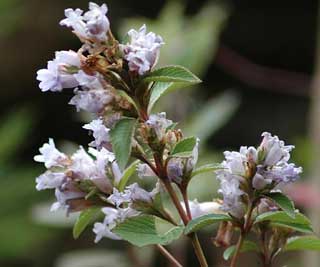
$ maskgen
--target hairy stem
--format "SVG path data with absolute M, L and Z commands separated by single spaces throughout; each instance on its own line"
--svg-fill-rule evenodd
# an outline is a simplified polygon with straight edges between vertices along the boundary
M 178 198 L 176 193 L 173 188 L 169 180 L 167 179 L 166 178 L 163 182 L 165 187 L 169 194 L 182 220 L 185 225 L 187 225 L 189 221 L 189 219 L 185 212 L 185 211 L 182 206 Z
M 170 263 L 174 265 L 173 266 L 179 267 L 183 267 L 167 249 L 161 245 L 157 244 L 156 246 L 157 248 L 163 256 L 167 258 Z
M 237 263 L 241 250 L 244 240 L 245 236 L 244 230 L 243 232 L 242 230 L 238 240 L 236 247 L 236 249 L 231 261 L 230 267 L 236 267 Z

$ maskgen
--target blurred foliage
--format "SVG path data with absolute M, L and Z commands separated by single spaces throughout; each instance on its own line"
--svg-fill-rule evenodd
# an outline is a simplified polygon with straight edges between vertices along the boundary
M 8 205 L 2 205 L 0 211 L 1 220 L 0 221 L 0 234 L 1 238 L 0 245 L 0 258 L 26 256 L 29 250 L 33 247 L 40 244 L 45 240 L 53 236 L 53 232 L 48 232 L 48 229 L 34 225 L 29 215 L 29 210 L 33 204 L 44 198 L 35 191 L 34 177 L 38 175 L 41 170 L 32 166 L 19 163 L 17 157 L 28 137 L 31 132 L 34 114 L 27 108 L 23 108 L 9 114 L 6 118 L 2 118 L 2 123 L 0 129 L 0 203 L 8 203 Z
M 0 0 L 0 25 L 1 23 L 0 32 L 0 37 L 3 37 L 13 32 L 18 29 L 18 27 L 22 24 L 23 20 L 24 8 L 20 0 Z

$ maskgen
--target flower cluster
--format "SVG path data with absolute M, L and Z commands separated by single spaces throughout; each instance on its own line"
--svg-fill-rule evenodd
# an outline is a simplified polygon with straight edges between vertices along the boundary
M 140 145 L 148 146 L 165 154 L 161 160 L 166 160 L 168 176 L 171 181 L 181 183 L 182 179 L 190 174 L 196 164 L 198 155 L 198 143 L 194 149 L 191 156 L 182 158 L 169 158 L 170 151 L 182 137 L 181 131 L 174 129 L 174 123 L 166 117 L 165 112 L 157 114 L 148 114 L 147 110 L 148 106 L 144 99 L 150 92 L 148 84 L 144 84 L 139 81 L 143 76 L 151 72 L 157 61 L 161 47 L 164 43 L 161 36 L 148 32 L 144 24 L 138 31 L 131 29 L 127 34 L 127 40 L 122 44 L 115 39 L 110 29 L 110 23 L 107 15 L 108 9 L 105 4 L 100 6 L 91 2 L 87 13 L 80 9 L 65 9 L 65 17 L 59 24 L 70 28 L 83 44 L 77 52 L 71 50 L 56 52 L 53 60 L 49 61 L 46 69 L 42 69 L 37 72 L 37 77 L 41 91 L 59 92 L 67 88 L 74 88 L 74 95 L 68 103 L 75 106 L 78 111 L 83 110 L 94 114 L 95 119 L 83 126 L 95 138 L 89 145 L 88 152 L 82 146 L 71 156 L 66 155 L 57 149 L 52 139 L 40 148 L 40 154 L 34 157 L 35 161 L 44 163 L 47 171 L 36 178 L 36 190 L 54 189 L 57 201 L 52 205 L 52 210 L 63 208 L 70 212 L 83 210 L 92 206 L 101 206 L 106 216 L 102 223 L 97 222 L 94 226 L 94 231 L 97 235 L 96 242 L 105 237 L 121 239 L 111 231 L 115 226 L 129 217 L 136 216 L 141 213 L 152 214 L 168 219 L 161 207 L 156 207 L 155 200 L 161 190 L 161 185 L 159 181 L 151 192 L 144 190 L 136 182 L 119 190 L 121 181 L 124 174 L 117 162 L 111 141 L 110 131 L 122 117 L 140 118 L 136 137 L 140 144 L 135 139 L 132 145 L 132 149 L 141 159 Z M 147 163 L 139 163 L 138 168 L 138 175 L 142 178 L 149 176 L 159 176 Z M 195 201 L 191 206 L 195 211 L 194 216 L 211 211 Z M 138 87 L 143 98 L 139 99 Z
M 44 92 L 48 91 L 59 92 L 66 88 L 74 88 L 74 97 L 70 100 L 69 104 L 76 106 L 77 111 L 84 110 L 95 114 L 104 115 L 111 112 L 113 116 L 111 119 L 113 121 L 118 114 L 128 113 L 132 112 L 132 106 L 125 97 L 117 93 L 117 89 L 122 86 L 127 90 L 129 81 L 119 81 L 123 68 L 127 68 L 130 76 L 143 75 L 151 71 L 155 64 L 159 55 L 160 48 L 163 42 L 161 37 L 151 32 L 147 33 L 145 24 L 142 26 L 138 32 L 132 29 L 128 33 L 130 40 L 124 44 L 120 44 L 114 38 L 110 30 L 110 24 L 106 15 L 108 10 L 107 6 L 104 4 L 100 6 L 91 2 L 89 5 L 89 11 L 83 13 L 82 9 L 66 9 L 65 14 L 66 18 L 60 21 L 60 25 L 66 26 L 72 29 L 74 34 L 76 34 L 83 43 L 82 47 L 77 52 L 69 50 L 56 52 L 54 60 L 49 61 L 46 69 L 42 69 L 37 72 L 37 78 L 40 82 L 39 88 Z
M 252 147 L 241 147 L 239 152 L 224 151 L 225 159 L 222 163 L 222 169 L 217 171 L 217 178 L 221 184 L 219 191 L 223 196 L 223 204 L 222 209 L 239 218 L 243 216 L 245 211 L 247 198 L 249 193 L 254 190 L 262 191 L 270 191 L 282 184 L 293 182 L 299 178 L 299 174 L 303 171 L 301 167 L 297 167 L 292 163 L 288 163 L 290 156 L 290 151 L 295 147 L 286 145 L 277 136 L 273 136 L 266 132 L 262 134 L 263 140 L 258 148 Z
M 167 66 L 153 71 L 158 59 L 160 49 L 164 42 L 160 36 L 146 30 L 145 24 L 137 31 L 131 28 L 121 44 L 112 34 L 105 4 L 100 6 L 91 2 L 87 12 L 77 9 L 65 9 L 65 18 L 59 23 L 71 29 L 83 44 L 78 51 L 57 51 L 54 59 L 48 62 L 46 69 L 42 69 L 37 72 L 37 77 L 41 91 L 59 92 L 67 88 L 74 88 L 74 94 L 69 103 L 80 110 L 92 113 L 94 119 L 82 127 L 93 136 L 93 141 L 88 144 L 88 150 L 80 146 L 76 152 L 70 156 L 58 151 L 52 138 L 39 149 L 41 154 L 34 157 L 35 161 L 43 163 L 47 170 L 36 179 L 36 190 L 55 189 L 56 202 L 52 206 L 51 210 L 62 208 L 68 212 L 79 211 L 85 212 L 85 216 L 79 216 L 79 221 L 86 217 L 99 210 L 105 215 L 101 222 L 95 222 L 93 230 L 96 235 L 95 243 L 105 237 L 116 240 L 123 239 L 137 245 L 149 245 L 169 243 L 184 233 L 190 238 L 201 267 L 208 266 L 195 232 L 211 222 L 221 222 L 214 243 L 218 246 L 231 246 L 234 229 L 239 228 L 240 237 L 230 266 L 234 267 L 244 239 L 252 231 L 262 235 L 261 239 L 265 251 L 258 251 L 266 266 L 271 266 L 271 261 L 286 241 L 291 230 L 312 231 L 311 227 L 307 219 L 297 212 L 289 199 L 278 190 L 281 185 L 293 182 L 298 179 L 302 169 L 289 162 L 292 146 L 285 145 L 279 138 L 268 133 L 262 133 L 263 139 L 259 147 L 241 147 L 239 152 L 224 152 L 225 160 L 220 164 L 208 164 L 196 168 L 200 140 L 195 137 L 184 137 L 181 130 L 176 128 L 177 124 L 167 118 L 165 112 L 151 114 L 152 107 L 163 94 L 177 88 L 202 82 L 188 70 L 180 66 Z M 188 184 L 197 174 L 215 172 L 220 183 L 219 193 L 223 195 L 223 200 L 200 203 L 196 200 L 190 201 L 188 197 Z M 275 211 L 279 213 L 280 222 L 271 224 L 267 217 Z M 161 232 L 157 224 L 161 220 L 171 228 L 165 233 Z M 142 225 L 149 226 L 135 231 L 146 234 L 132 236 L 132 230 Z M 130 177 L 136 173 L 140 179 L 132 181 Z M 77 222 L 74 233 L 78 236 L 79 227 Z M 171 213 L 174 206 L 179 219 Z M 169 205 L 163 198 L 170 199 L 173 205 Z M 148 190 L 139 185 L 142 181 Z M 296 223 L 291 223 L 296 214 Z M 170 252 L 162 253 L 168 256 Z M 280 232 L 281 238 L 276 236 Z M 173 258 L 169 256 L 171 263 Z

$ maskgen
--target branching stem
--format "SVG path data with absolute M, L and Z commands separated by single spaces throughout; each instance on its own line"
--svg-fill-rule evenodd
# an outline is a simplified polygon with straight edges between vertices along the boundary
M 157 244 L 156 246 L 157 248 L 163 256 L 167 258 L 169 262 L 173 264 L 174 266 L 179 267 L 183 267 L 167 249 L 161 245 Z

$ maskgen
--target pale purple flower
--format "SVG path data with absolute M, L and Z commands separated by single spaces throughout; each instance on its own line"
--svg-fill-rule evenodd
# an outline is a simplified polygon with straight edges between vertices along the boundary
M 105 144 L 109 143 L 110 139 L 109 134 L 110 129 L 107 128 L 104 124 L 102 119 L 100 118 L 94 120 L 88 124 L 86 124 L 82 127 L 85 129 L 92 131 L 93 136 L 95 140 L 88 145 L 99 148 L 103 147 Z
M 91 113 L 100 113 L 105 107 L 108 104 L 112 101 L 113 97 L 107 91 L 102 89 L 96 90 L 83 90 L 75 89 L 74 91 L 75 95 L 69 102 L 70 105 L 72 105 L 76 106 L 77 111 L 83 110 L 87 111 Z
M 81 69 L 78 73 L 74 74 L 74 76 L 80 86 L 84 87 L 88 89 L 97 90 L 101 90 L 103 89 L 103 85 L 102 83 L 103 79 L 101 75 L 97 73 L 94 75 L 89 75 L 82 70 Z
M 147 33 L 146 25 L 144 25 L 137 31 L 133 29 L 128 32 L 128 36 L 130 37 L 130 42 L 122 46 L 123 51 L 124 53 L 124 57 L 128 62 L 129 67 L 130 71 L 137 72 L 140 76 L 151 70 L 156 63 L 157 59 L 159 55 L 160 48 L 164 43 L 161 36 L 157 35 L 152 32 Z
M 301 172 L 302 174 L 302 169 L 301 167 L 297 167 L 292 163 L 282 163 L 284 164 L 273 166 L 272 168 L 265 170 L 260 171 L 265 177 L 278 183 L 288 183 L 293 182 L 299 179 Z
M 66 162 L 67 162 L 68 158 L 65 154 L 60 152 L 55 146 L 53 139 L 49 138 L 49 142 L 44 144 L 39 150 L 41 154 L 42 155 L 38 155 L 34 156 L 34 160 L 38 162 L 43 162 L 46 168 L 57 167 L 61 167 L 65 166 Z
M 90 1 L 89 6 L 89 11 L 83 14 L 83 10 L 79 9 L 74 10 L 70 8 L 65 10 L 65 14 L 66 18 L 60 21 L 60 25 L 65 26 L 72 28 L 74 33 L 81 39 L 93 39 L 101 41 L 105 41 L 108 39 L 106 34 L 109 29 L 110 25 L 108 18 L 106 16 L 108 9 L 106 5 L 104 4 L 100 6 Z
M 118 189 L 114 188 L 113 189 L 113 193 L 108 197 L 108 201 L 112 204 L 113 204 L 117 207 L 119 207 L 124 203 L 129 203 L 131 201 L 131 197 L 130 194 L 127 194 L 123 192 L 120 192 Z
M 67 70 L 72 67 L 77 69 L 80 68 L 80 60 L 78 54 L 75 52 L 70 50 L 68 51 L 62 51 L 56 52 L 54 60 L 48 62 L 47 69 L 42 69 L 37 72 L 37 78 L 40 82 L 39 87 L 43 92 L 48 91 L 60 91 L 65 88 L 73 88 L 78 86 L 78 82 L 75 77 L 73 73 Z
M 224 211 L 229 213 L 234 216 L 238 218 L 241 218 L 244 214 L 244 209 L 243 204 L 240 198 L 244 193 L 239 187 L 240 185 L 239 180 L 235 179 L 230 179 L 232 180 L 222 180 L 218 192 L 219 193 L 223 195 L 223 204 L 221 208 Z
M 81 37 L 85 38 L 87 34 L 86 31 L 86 25 L 84 21 L 83 20 L 83 15 L 82 17 L 83 12 L 84 11 L 78 8 L 74 10 L 70 8 L 69 8 L 64 11 L 64 13 L 66 18 L 60 21 L 60 25 L 62 26 L 66 26 L 72 28 L 74 33 Z
M 56 188 L 55 191 L 55 197 L 56 195 L 57 202 L 53 203 L 51 207 L 51 211 L 55 211 L 59 209 L 65 209 L 69 210 L 70 208 L 68 201 L 76 199 L 81 199 L 85 197 L 86 195 L 87 194 L 74 187 L 71 183 L 67 183 L 60 188 Z
M 260 174 L 258 173 L 257 172 L 253 178 L 252 183 L 253 188 L 260 190 L 265 188 L 266 186 L 272 182 L 272 179 L 268 178 L 266 178 Z
M 166 132 L 167 128 L 173 124 L 174 123 L 170 120 L 166 119 L 166 113 L 164 112 L 163 112 L 156 114 L 152 114 L 150 115 L 148 120 L 145 122 L 147 126 L 148 126 L 152 129 L 153 129 L 158 139 L 158 140 L 162 140 Z
M 97 222 L 93 224 L 95 225 L 94 226 L 93 231 L 96 235 L 94 242 L 97 243 L 103 238 L 108 238 L 114 240 L 121 240 L 121 238 L 117 235 L 113 233 L 108 225 L 104 223 Z
M 95 242 L 98 242 L 104 237 L 110 238 L 116 240 L 121 240 L 121 238 L 112 232 L 112 229 L 116 227 L 119 223 L 123 222 L 125 219 L 139 215 L 140 213 L 133 209 L 129 207 L 130 208 L 119 208 L 115 209 L 115 208 L 106 207 L 102 209 L 103 213 L 106 215 L 104 220 L 103 223 L 96 223 L 94 224 L 94 228 L 93 230 L 96 235 L 96 236 Z
M 126 187 L 126 190 L 123 192 L 126 194 L 130 197 L 131 202 L 138 201 L 144 202 L 151 203 L 153 199 L 153 197 L 156 192 L 149 192 L 140 187 L 137 183 L 134 183 Z
M 101 41 L 105 41 L 107 38 L 107 31 L 109 30 L 110 26 L 109 20 L 106 16 L 108 9 L 106 4 L 104 4 L 100 6 L 90 1 L 89 6 L 89 11 L 86 12 L 83 17 L 86 22 L 86 28 L 87 34 L 89 38 L 97 39 Z
M 66 179 L 66 175 L 63 173 L 59 172 L 55 172 L 47 171 L 36 178 L 36 184 L 37 182 L 36 188 L 38 191 L 48 189 L 54 189 L 59 187 L 64 183 L 62 182 Z
M 272 136 L 269 132 L 265 132 L 262 134 L 263 138 L 262 142 L 260 146 L 260 149 L 264 155 L 263 165 L 268 166 L 272 166 L 280 162 L 287 162 L 290 158 L 290 151 L 295 147 L 291 145 L 286 146 L 282 140 L 279 140 L 278 136 Z

